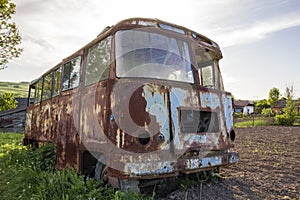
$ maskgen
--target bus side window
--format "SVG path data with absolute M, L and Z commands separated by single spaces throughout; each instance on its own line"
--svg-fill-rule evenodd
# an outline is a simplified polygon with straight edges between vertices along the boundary
M 81 56 L 79 56 L 64 64 L 63 73 L 63 83 L 62 90 L 65 90 L 77 87 L 78 85 L 79 87 L 80 70 L 81 60 Z
M 35 94 L 35 99 L 34 103 L 36 104 L 40 103 L 41 100 L 42 90 L 43 83 L 43 79 L 41 78 L 36 85 Z
M 53 97 L 58 95 L 60 94 L 60 90 L 62 79 L 62 70 L 61 68 L 63 67 L 60 67 L 54 71 L 53 74 L 53 82 L 52 95 Z
M 198 72 L 200 77 L 201 85 L 203 85 L 205 87 L 209 87 L 214 88 L 215 86 L 214 75 L 214 71 L 213 64 L 206 65 L 200 64 L 198 64 Z
M 36 87 L 37 84 L 35 83 L 36 84 L 30 85 L 29 95 L 28 99 L 29 97 L 28 101 L 28 105 L 30 105 L 34 104 L 35 101 Z
M 110 58 L 111 44 L 111 37 L 109 36 L 88 49 L 87 58 L 86 72 L 85 79 L 85 85 L 89 85 L 100 81 L 108 79 L 109 75 Z
M 51 98 L 52 88 L 52 75 L 53 77 L 52 73 L 47 74 L 44 78 L 43 85 L 43 89 L 42 100 L 46 100 L 50 98 Z

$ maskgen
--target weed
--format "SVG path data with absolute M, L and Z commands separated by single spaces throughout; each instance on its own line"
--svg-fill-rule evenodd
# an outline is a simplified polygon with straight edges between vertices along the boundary
M 94 200 L 100 199 L 106 200 L 117 199 L 115 200 L 138 199 L 149 199 L 141 194 L 136 193 L 117 191 L 112 188 L 103 186 L 101 182 L 78 175 L 74 169 L 66 170 L 55 170 L 55 149 L 53 145 L 49 143 L 47 143 L 38 149 L 35 150 L 26 148 L 20 145 L 23 135 L 8 133 L 0 133 L 0 186 L 1 199 L 12 199 L 37 200 L 41 199 L 62 200 L 69 200 L 74 199 L 79 200 L 83 199 Z

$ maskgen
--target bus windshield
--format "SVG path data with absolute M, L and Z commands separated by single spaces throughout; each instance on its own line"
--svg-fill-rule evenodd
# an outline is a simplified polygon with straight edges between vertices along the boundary
M 117 32 L 115 36 L 116 46 L 116 69 L 117 77 L 137 77 L 152 78 L 170 80 L 183 82 L 194 83 L 194 78 L 193 76 L 190 52 L 188 43 L 179 39 L 157 33 L 134 29 L 132 30 L 122 30 Z

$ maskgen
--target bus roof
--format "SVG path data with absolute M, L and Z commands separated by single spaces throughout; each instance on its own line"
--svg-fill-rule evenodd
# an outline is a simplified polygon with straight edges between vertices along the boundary
M 212 40 L 205 36 L 189 29 L 185 27 L 164 21 L 159 19 L 153 18 L 130 18 L 121 21 L 114 25 L 105 27 L 96 38 L 71 55 L 65 58 L 59 63 L 45 72 L 45 73 L 31 82 L 31 85 L 36 83 L 41 78 L 52 71 L 53 69 L 57 68 L 74 56 L 82 54 L 84 49 L 91 46 L 100 40 L 108 36 L 121 29 L 127 29 L 147 27 L 154 27 L 166 30 L 172 32 L 180 34 L 192 38 L 205 48 L 217 52 L 222 58 L 222 54 L 218 44 Z

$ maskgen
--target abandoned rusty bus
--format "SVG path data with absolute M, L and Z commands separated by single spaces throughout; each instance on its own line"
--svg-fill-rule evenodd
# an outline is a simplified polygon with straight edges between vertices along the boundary
M 92 174 L 114 186 L 123 189 L 143 187 L 144 183 L 165 180 L 171 177 L 176 177 L 182 173 L 194 173 L 201 171 L 209 170 L 237 162 L 238 156 L 236 152 L 232 151 L 235 134 L 233 127 L 233 104 L 231 94 L 224 90 L 218 62 L 222 57 L 219 46 L 212 40 L 187 28 L 155 19 L 134 18 L 122 21 L 115 25 L 104 29 L 94 40 L 35 80 L 30 84 L 29 97 L 34 97 L 34 102 L 28 102 L 25 135 L 23 142 L 26 145 L 30 144 L 37 147 L 47 141 L 55 144 L 57 156 L 56 164 L 59 169 L 72 167 L 82 174 Z

